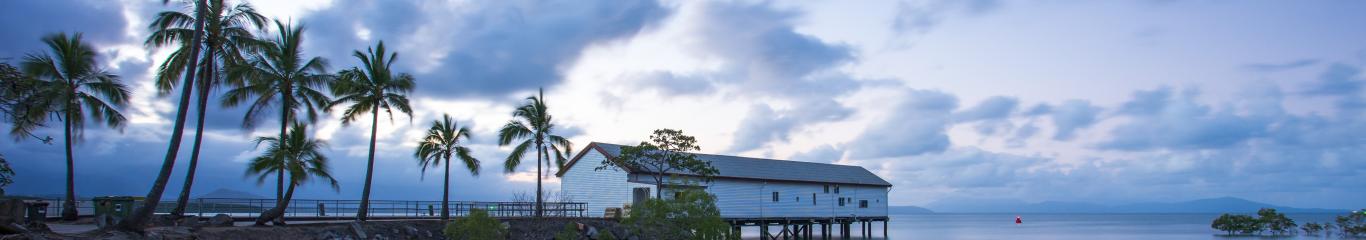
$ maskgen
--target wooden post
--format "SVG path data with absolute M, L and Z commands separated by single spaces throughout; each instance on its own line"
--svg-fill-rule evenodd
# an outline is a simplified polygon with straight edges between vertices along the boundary
M 761 231 L 760 235 L 761 239 L 765 240 L 769 239 L 770 233 L 769 235 L 768 227 L 767 223 L 763 221 L 760 221 L 760 231 Z
M 888 223 L 890 219 L 884 219 L 883 222 L 883 234 L 884 238 L 889 238 L 888 231 Z

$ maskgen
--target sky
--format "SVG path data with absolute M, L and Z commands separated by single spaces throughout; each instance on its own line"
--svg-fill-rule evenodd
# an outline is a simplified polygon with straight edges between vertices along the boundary
M 452 172 L 453 200 L 509 200 L 514 194 L 534 192 L 535 166 L 528 163 L 509 175 L 500 170 L 510 148 L 496 145 L 496 131 L 524 99 L 542 88 L 561 135 L 571 138 L 575 154 L 590 142 L 635 144 L 659 128 L 679 129 L 698 138 L 701 152 L 863 166 L 892 183 L 891 205 L 927 205 L 944 201 L 995 199 L 1112 203 L 1165 202 L 1230 196 L 1289 206 L 1356 209 L 1366 197 L 1366 86 L 1366 1 L 1204 1 L 1190 0 L 1092 1 L 876 1 L 580 1 L 576 0 L 426 1 L 311 0 L 307 1 L 246 1 L 267 16 L 305 26 L 303 53 L 328 59 L 331 72 L 359 65 L 350 54 L 382 41 L 399 55 L 395 68 L 417 78 L 417 90 L 411 93 L 414 115 L 380 119 L 374 199 L 435 200 L 441 193 L 439 171 L 423 172 L 412 153 L 418 138 L 431 122 L 446 113 L 474 131 L 469 145 L 483 165 L 476 177 L 462 169 Z M 177 97 L 157 95 L 151 74 L 170 51 L 143 47 L 148 22 L 156 12 L 185 9 L 179 1 L 22 0 L 0 2 L 0 60 L 16 65 L 27 54 L 44 52 L 40 37 L 54 32 L 80 32 L 97 48 L 102 68 L 119 75 L 134 93 L 130 104 L 120 110 L 131 122 L 120 130 L 89 124 L 76 148 L 76 187 L 79 195 L 145 195 L 165 153 Z M 244 110 L 211 104 L 194 196 L 224 188 L 270 196 L 274 189 L 244 175 L 246 160 L 258 154 L 250 139 L 279 131 L 266 124 L 249 130 L 240 125 Z M 354 199 L 360 196 L 371 123 L 363 120 L 344 126 L 336 110 L 310 127 L 312 136 L 329 142 L 333 173 L 342 186 L 337 192 L 320 183 L 302 186 L 296 199 Z M 61 143 L 6 139 L 0 149 L 18 174 L 8 194 L 44 195 L 62 193 L 64 166 Z M 186 159 L 178 163 L 166 195 L 178 193 Z M 60 128 L 46 128 L 39 135 L 61 136 Z M 558 191 L 558 180 L 546 178 L 548 191 Z

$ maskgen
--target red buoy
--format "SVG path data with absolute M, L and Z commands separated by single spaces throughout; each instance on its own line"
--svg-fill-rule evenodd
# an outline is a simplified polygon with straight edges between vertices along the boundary
M 1017 216 L 1015 222 L 1017 224 L 1022 224 L 1022 218 L 1019 216 Z

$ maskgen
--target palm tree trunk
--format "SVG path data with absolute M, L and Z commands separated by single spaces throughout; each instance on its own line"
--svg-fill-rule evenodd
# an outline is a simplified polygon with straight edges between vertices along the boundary
M 66 163 L 66 189 L 63 206 L 61 214 L 64 221 L 73 221 L 78 219 L 77 205 L 75 201 L 74 184 L 74 160 L 72 148 L 72 129 L 73 127 L 71 122 L 72 118 L 70 117 L 72 110 L 68 107 L 66 120 L 64 123 L 64 132 Z
M 371 136 L 369 150 L 369 155 L 367 165 L 365 180 L 361 202 L 357 215 L 359 221 L 365 221 L 368 216 L 368 210 L 373 170 L 375 159 L 376 139 L 378 120 L 378 103 L 376 107 L 371 110 L 373 110 Z
M 537 187 L 535 213 L 536 218 L 543 217 L 542 184 L 541 174 L 542 170 L 542 153 L 539 149 L 541 148 L 541 142 L 537 141 L 536 145 L 537 151 Z
M 203 15 L 206 9 L 206 0 L 201 0 L 196 3 L 196 23 L 194 37 L 192 44 L 191 56 L 182 85 L 181 98 L 178 107 L 177 115 L 168 149 L 162 167 L 149 192 L 144 200 L 144 204 L 134 212 L 132 216 L 120 223 L 118 227 L 122 229 L 140 231 L 144 226 L 146 222 L 153 214 L 161 198 L 174 166 L 183 134 L 186 117 L 189 107 L 189 100 L 194 84 L 194 78 L 198 64 L 198 59 L 204 23 Z
M 208 97 L 212 85 L 214 69 L 215 69 L 214 50 L 206 51 L 206 68 L 199 84 L 196 127 L 196 133 L 193 142 L 190 161 L 189 161 L 184 183 L 177 199 L 176 206 L 171 213 L 172 216 L 183 216 L 188 203 L 196 171 L 204 130 L 204 126 Z M 213 46 L 211 42 L 206 45 Z
M 449 170 L 450 166 L 450 157 L 447 155 L 445 163 L 445 175 L 443 183 L 442 208 L 441 218 L 443 222 L 449 221 L 450 216 L 449 207 L 449 194 L 450 174 Z
M 280 95 L 282 104 L 281 123 L 279 138 L 282 142 L 286 137 L 288 126 L 291 119 L 290 114 L 292 112 L 290 108 L 291 104 L 289 96 L 288 97 L 289 91 L 292 87 L 287 80 L 283 89 L 281 89 Z M 276 197 L 277 201 L 277 205 L 281 205 L 284 197 L 284 171 L 285 163 L 281 159 L 280 165 L 277 171 L 277 193 Z
M 285 225 L 284 216 L 289 203 L 295 190 L 297 183 L 290 183 L 283 199 L 280 199 L 279 204 L 275 207 L 261 214 L 256 220 L 255 225 L 264 225 L 266 221 L 271 221 L 275 225 Z

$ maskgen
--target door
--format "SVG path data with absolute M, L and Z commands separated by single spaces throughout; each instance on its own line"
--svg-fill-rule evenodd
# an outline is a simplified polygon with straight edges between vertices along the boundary
M 642 187 L 632 189 L 634 190 L 632 195 L 633 197 L 632 205 L 637 206 L 642 205 L 644 201 L 650 197 L 650 188 Z

